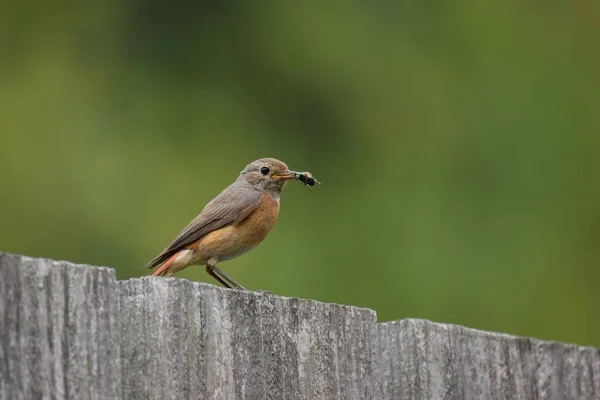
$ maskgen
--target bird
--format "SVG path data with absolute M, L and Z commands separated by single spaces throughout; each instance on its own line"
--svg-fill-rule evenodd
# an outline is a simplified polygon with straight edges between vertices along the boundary
M 192 265 L 204 265 L 207 273 L 226 288 L 244 290 L 246 289 L 217 267 L 218 263 L 235 258 L 251 250 L 264 240 L 277 221 L 280 208 L 280 194 L 287 182 L 294 179 L 301 179 L 311 173 L 301 173 L 289 170 L 285 163 L 273 158 L 262 158 L 252 162 L 243 169 L 234 183 L 226 188 L 205 206 L 198 216 L 189 223 L 175 238 L 168 247 L 147 264 L 153 271 L 151 276 L 170 276 Z

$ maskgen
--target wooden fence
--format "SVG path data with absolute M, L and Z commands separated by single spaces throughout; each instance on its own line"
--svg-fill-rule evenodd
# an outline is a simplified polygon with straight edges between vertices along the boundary
M 175 278 L 144 278 L 118 282 L 112 269 L 0 253 L 0 399 L 285 399 L 600 399 L 600 350 L 593 348 L 524 338 L 413 319 L 378 324 L 373 310 L 253 292 L 240 292 Z

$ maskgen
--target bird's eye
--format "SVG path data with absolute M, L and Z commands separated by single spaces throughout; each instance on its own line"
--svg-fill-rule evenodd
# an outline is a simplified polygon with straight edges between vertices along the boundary
M 269 174 L 270 170 L 268 167 L 264 166 L 260 168 L 260 170 L 261 174 L 265 175 Z

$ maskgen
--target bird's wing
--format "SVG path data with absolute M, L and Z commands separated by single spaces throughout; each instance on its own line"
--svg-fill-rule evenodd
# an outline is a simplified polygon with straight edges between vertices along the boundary
M 148 268 L 153 268 L 163 263 L 173 255 L 211 232 L 226 226 L 239 223 L 247 217 L 260 204 L 262 197 L 260 192 L 248 186 L 243 186 L 236 182 L 227 188 L 205 206 L 201 213 L 182 230 L 168 247 L 148 264 Z

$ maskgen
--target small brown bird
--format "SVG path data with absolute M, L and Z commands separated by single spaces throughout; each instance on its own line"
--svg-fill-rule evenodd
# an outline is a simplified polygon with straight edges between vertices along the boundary
M 280 193 L 288 180 L 298 179 L 301 173 L 290 171 L 285 163 L 272 158 L 263 158 L 248 164 L 240 174 L 236 181 L 206 205 L 202 211 L 173 241 L 168 247 L 148 264 L 149 268 L 155 268 L 152 276 L 169 276 L 191 265 L 206 265 L 206 272 L 227 288 L 245 289 L 216 267 L 217 263 L 231 259 L 245 253 L 255 247 L 265 238 L 276 222 L 280 206 Z

